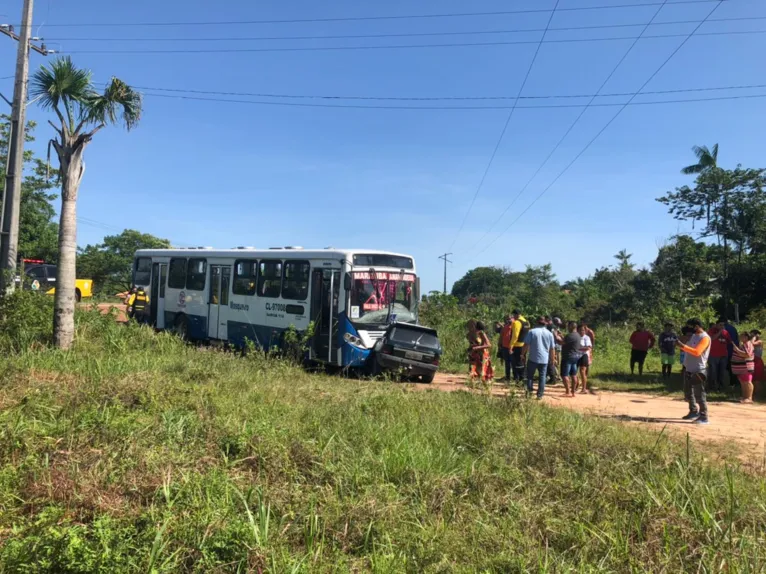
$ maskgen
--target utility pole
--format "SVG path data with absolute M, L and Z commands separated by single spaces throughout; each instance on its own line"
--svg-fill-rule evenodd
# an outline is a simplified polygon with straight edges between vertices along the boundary
M 452 262 L 448 260 L 448 256 L 452 255 L 454 253 L 445 253 L 437 258 L 444 260 L 444 279 L 443 292 L 446 296 L 447 290 L 447 264 Z
M 19 42 L 18 47 L 9 139 L 8 159 L 3 204 L 0 252 L 0 285 L 3 291 L 14 285 L 13 276 L 17 265 L 21 191 L 21 182 L 23 171 L 23 155 L 25 135 L 25 118 L 29 69 L 30 48 L 46 56 L 49 52 L 44 45 L 40 47 L 31 45 L 31 37 L 33 6 L 33 0 L 24 0 L 20 34 L 16 34 L 10 25 L 0 26 L 0 32 Z

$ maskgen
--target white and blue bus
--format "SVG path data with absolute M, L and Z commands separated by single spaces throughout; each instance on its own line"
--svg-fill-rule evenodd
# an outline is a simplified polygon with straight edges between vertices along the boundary
M 413 257 L 406 255 L 381 251 L 333 249 L 306 250 L 298 247 L 271 248 L 263 251 L 248 246 L 224 250 L 201 248 L 141 250 L 136 252 L 133 269 L 133 283 L 144 288 L 150 296 L 151 323 L 158 329 L 173 329 L 182 336 L 195 340 L 219 340 L 243 347 L 248 340 L 264 350 L 282 345 L 284 332 L 291 327 L 303 333 L 313 321 L 314 332 L 308 353 L 310 360 L 343 367 L 360 367 L 365 365 L 375 344 L 392 321 L 416 323 L 419 297 L 419 283 Z

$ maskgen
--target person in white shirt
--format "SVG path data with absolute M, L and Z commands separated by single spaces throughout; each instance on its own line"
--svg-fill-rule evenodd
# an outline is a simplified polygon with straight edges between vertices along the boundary
M 588 334 L 586 325 L 582 324 L 578 327 L 578 332 L 580 336 L 580 345 L 579 350 L 582 354 L 578 362 L 579 374 L 580 392 L 585 395 L 588 391 L 587 389 L 588 377 L 588 369 L 590 362 L 590 354 L 593 344 Z M 574 382 L 574 390 L 576 390 L 577 382 Z

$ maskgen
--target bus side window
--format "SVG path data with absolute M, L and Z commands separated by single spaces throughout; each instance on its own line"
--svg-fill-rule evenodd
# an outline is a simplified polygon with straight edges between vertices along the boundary
M 186 283 L 186 289 L 189 290 L 202 291 L 205 289 L 206 277 L 206 259 L 194 258 L 190 258 L 188 263 Z
M 257 280 L 258 290 L 258 295 L 262 297 L 275 298 L 279 297 L 281 289 L 282 271 L 282 262 L 275 260 L 262 260 L 259 267 L 259 271 Z
M 309 281 L 310 265 L 308 261 L 286 261 L 284 265 L 284 276 L 282 288 L 282 298 L 294 300 L 304 300 L 308 297 Z
M 256 291 L 256 283 L 258 264 L 257 260 L 236 260 L 234 267 L 234 272 L 233 293 L 239 295 L 253 296 Z
M 187 258 L 171 258 L 169 263 L 168 284 L 168 288 L 179 289 L 185 289 L 186 285 L 187 265 Z
M 146 286 L 150 284 L 151 278 L 152 259 L 148 257 L 140 257 L 135 260 L 134 275 L 133 284 L 136 285 Z

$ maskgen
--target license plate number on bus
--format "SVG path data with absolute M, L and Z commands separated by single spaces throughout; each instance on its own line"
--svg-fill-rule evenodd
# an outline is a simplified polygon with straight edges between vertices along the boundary
M 424 354 L 420 353 L 411 351 L 406 351 L 405 354 L 405 358 L 415 360 L 422 360 Z

